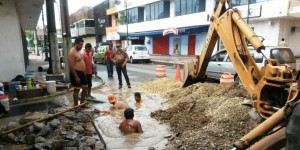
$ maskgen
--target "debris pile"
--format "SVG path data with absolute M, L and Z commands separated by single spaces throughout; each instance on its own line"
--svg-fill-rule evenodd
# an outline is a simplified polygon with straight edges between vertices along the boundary
M 151 113 L 151 116 L 161 121 L 170 125 L 174 134 L 170 139 L 167 149 L 230 149 L 235 141 L 239 139 L 246 133 L 258 125 L 250 116 L 248 112 L 251 108 L 241 105 L 242 101 L 251 99 L 249 95 L 242 86 L 233 86 L 229 87 L 214 83 L 197 83 L 182 89 L 182 83 L 168 78 L 163 78 L 148 83 L 143 86 L 144 91 L 160 94 L 166 98 L 165 104 L 167 107 L 163 110 L 159 110 Z
M 100 149 L 104 149 L 104 144 L 102 143 L 97 135 L 90 118 L 91 118 L 90 114 L 94 114 L 89 110 L 84 110 L 80 111 L 70 111 L 63 114 L 53 119 L 42 122 L 36 122 L 26 128 L 23 128 L 14 132 L 9 133 L 1 137 L 0 144 L 0 148 L 9 149 L 14 149 L 18 144 L 18 149 L 62 149 Z M 41 112 L 36 112 L 34 113 L 27 113 L 20 118 L 17 122 L 10 122 L 8 126 L 1 129 L 1 133 L 19 127 L 24 124 L 31 122 L 38 119 L 44 118 L 52 114 Z

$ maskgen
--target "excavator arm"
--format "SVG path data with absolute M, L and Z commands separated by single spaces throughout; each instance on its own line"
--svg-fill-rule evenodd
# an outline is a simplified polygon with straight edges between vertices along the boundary
M 248 92 L 252 95 L 255 89 L 255 85 L 252 79 L 252 73 L 254 73 L 255 77 L 259 79 L 261 78 L 258 68 L 250 54 L 245 39 L 246 37 L 249 41 L 259 53 L 264 47 L 262 43 L 252 30 L 243 20 L 240 16 L 238 11 L 232 9 L 226 10 L 225 6 L 226 2 L 225 0 L 220 1 L 213 14 L 211 18 L 211 22 L 209 28 L 201 54 L 198 58 L 196 62 L 186 62 L 184 71 L 185 77 L 183 88 L 197 82 L 204 82 L 206 77 L 205 76 L 206 70 L 212 54 L 214 48 L 217 40 L 220 37 L 226 49 L 233 64 L 238 73 L 243 84 Z
M 245 22 L 241 17 L 238 10 L 224 8 L 229 1 L 230 0 L 220 0 L 212 15 L 209 28 L 201 54 L 195 62 L 185 62 L 184 69 L 184 82 L 183 87 L 185 87 L 198 82 L 204 82 L 206 77 L 205 75 L 207 67 L 217 40 L 219 38 L 220 38 L 241 81 L 246 90 L 251 96 L 253 101 L 252 106 L 257 110 L 261 117 L 268 119 L 246 135 L 239 141 L 234 144 L 239 149 L 246 149 L 259 140 L 263 135 L 268 133 L 277 126 L 283 123 L 285 116 L 286 104 L 298 101 L 300 88 L 296 82 L 292 69 L 288 65 L 280 66 L 278 60 L 268 59 L 264 54 L 265 47 L 262 42 L 249 26 Z M 248 49 L 246 38 L 258 53 L 262 53 L 265 58 L 267 59 L 265 67 L 261 69 L 258 68 Z M 279 143 L 279 141 L 271 145 L 270 147 Z M 284 137 L 276 139 L 286 139 Z M 280 136 L 283 134 L 279 134 L 276 136 Z M 271 143 L 270 140 L 266 143 Z

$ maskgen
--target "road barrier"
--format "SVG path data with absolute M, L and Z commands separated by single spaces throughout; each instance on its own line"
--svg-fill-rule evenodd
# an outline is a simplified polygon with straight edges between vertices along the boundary
M 166 77 L 165 69 L 165 65 L 157 65 L 156 68 L 156 77 L 159 78 Z
M 220 80 L 220 84 L 224 85 L 229 86 L 233 85 L 234 81 L 234 77 L 235 76 L 231 75 L 232 74 L 228 72 L 224 72 L 221 76 Z

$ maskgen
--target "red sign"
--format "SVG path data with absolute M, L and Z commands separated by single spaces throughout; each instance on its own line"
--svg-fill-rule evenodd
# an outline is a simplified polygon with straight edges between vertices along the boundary
M 164 36 L 168 34 L 173 34 L 178 35 L 178 29 L 176 28 L 166 28 L 168 29 L 164 29 L 163 33 L 163 37 Z

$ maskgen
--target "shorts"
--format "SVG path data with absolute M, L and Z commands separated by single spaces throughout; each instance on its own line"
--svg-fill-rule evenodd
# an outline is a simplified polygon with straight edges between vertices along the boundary
M 88 83 L 88 87 L 92 87 L 92 74 L 86 74 L 87 82 Z
M 71 85 L 76 87 L 80 87 L 81 86 L 86 85 L 88 84 L 86 76 L 84 72 L 80 71 L 76 71 L 77 75 L 78 76 L 80 80 L 80 84 L 77 84 L 76 81 L 74 74 L 70 71 L 70 77 Z

